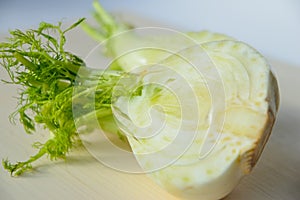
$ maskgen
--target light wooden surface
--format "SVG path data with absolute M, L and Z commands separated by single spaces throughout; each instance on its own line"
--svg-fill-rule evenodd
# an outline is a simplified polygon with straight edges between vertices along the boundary
M 158 199 L 168 200 L 177 199 L 163 190 L 144 175 L 136 175 L 119 172 L 104 166 L 92 157 L 88 152 L 81 148 L 73 151 L 66 161 L 49 162 L 46 157 L 35 164 L 35 170 L 20 177 L 14 179 L 0 167 L 0 199 L 7 200 L 29 199 L 34 200 L 44 199 L 59 200 L 68 199 L 77 200 L 107 200 Z M 300 199 L 300 106 L 299 102 L 300 96 L 300 69 L 274 60 L 271 64 L 275 70 L 279 81 L 281 94 L 281 103 L 280 110 L 274 130 L 258 164 L 250 175 L 243 179 L 237 188 L 225 199 L 230 200 L 295 200 Z M 48 137 L 46 132 L 42 131 L 36 135 L 26 135 L 19 124 L 15 125 L 9 123 L 8 116 L 14 109 L 16 105 L 16 87 L 0 83 L 0 102 L 0 158 L 8 157 L 13 160 L 24 160 L 36 151 L 30 145 L 37 140 L 44 140 Z M 74 32 L 68 36 L 71 42 L 67 45 L 72 51 L 83 56 L 87 54 L 94 43 L 79 32 Z M 5 78 L 4 72 L 1 68 L 0 73 L 0 79 Z

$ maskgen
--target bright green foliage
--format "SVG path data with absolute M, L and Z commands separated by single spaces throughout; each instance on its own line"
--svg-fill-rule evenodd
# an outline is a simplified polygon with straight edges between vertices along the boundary
M 34 133 L 38 124 L 42 126 L 50 131 L 50 139 L 43 144 L 36 142 L 33 146 L 38 149 L 38 152 L 26 161 L 14 164 L 10 163 L 7 159 L 2 161 L 3 166 L 13 175 L 20 175 L 25 171 L 32 168 L 31 163 L 38 159 L 44 155 L 48 155 L 51 160 L 65 157 L 72 147 L 79 139 L 75 122 L 82 120 L 88 120 L 91 112 L 95 112 L 99 120 L 103 117 L 111 114 L 110 104 L 111 104 L 112 89 L 117 82 L 122 72 L 106 71 L 106 72 L 88 69 L 82 59 L 64 50 L 64 45 L 66 41 L 65 33 L 80 24 L 85 19 L 81 19 L 63 31 L 60 24 L 54 25 L 42 22 L 37 30 L 29 30 L 25 32 L 18 30 L 10 32 L 11 36 L 8 40 L 8 42 L 0 43 L 0 64 L 5 68 L 9 75 L 11 80 L 5 82 L 21 86 L 17 110 L 11 115 L 12 119 L 18 117 L 24 128 L 27 133 Z M 76 116 L 73 116 L 73 109 L 80 109 Z M 76 95 L 73 94 L 76 87 Z M 95 102 L 93 98 L 97 99 Z

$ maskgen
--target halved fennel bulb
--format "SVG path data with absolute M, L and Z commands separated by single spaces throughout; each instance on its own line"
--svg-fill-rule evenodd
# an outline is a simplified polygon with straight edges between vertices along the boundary
M 242 177 L 250 172 L 256 163 L 269 136 L 277 113 L 279 97 L 277 83 L 265 59 L 255 50 L 244 43 L 232 40 L 219 40 L 191 46 L 167 57 L 154 65 L 149 65 L 130 70 L 140 75 L 142 85 L 127 85 L 133 90 L 141 92 L 141 94 L 118 98 L 113 106 L 114 115 L 119 125 L 126 134 L 133 152 L 139 164 L 148 175 L 169 192 L 181 197 L 189 199 L 219 199 L 229 194 L 238 183 Z

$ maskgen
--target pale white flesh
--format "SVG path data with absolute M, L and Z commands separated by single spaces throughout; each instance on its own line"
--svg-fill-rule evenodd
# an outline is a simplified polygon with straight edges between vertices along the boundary
M 120 120 L 126 130 L 128 140 L 137 160 L 146 173 L 160 185 L 173 194 L 188 199 L 220 199 L 232 191 L 244 175 L 249 173 L 258 159 L 272 128 L 278 107 L 278 91 L 277 84 L 266 61 L 257 51 L 245 44 L 237 41 L 229 40 L 209 41 L 197 47 L 193 47 L 183 50 L 178 57 L 172 55 L 159 63 L 163 66 L 172 69 L 174 74 L 169 69 L 164 72 L 155 67 L 146 71 L 149 75 L 144 77 L 144 81 L 149 83 L 156 82 L 169 88 L 155 93 L 152 86 L 144 87 L 142 97 L 122 98 L 115 105 L 129 117 L 130 121 Z M 202 57 L 206 61 L 200 62 L 196 61 Z M 184 61 L 182 57 L 187 58 L 188 62 Z M 198 68 L 192 65 L 203 65 Z M 185 87 L 182 81 L 187 82 Z M 155 75 L 159 70 L 159 76 Z

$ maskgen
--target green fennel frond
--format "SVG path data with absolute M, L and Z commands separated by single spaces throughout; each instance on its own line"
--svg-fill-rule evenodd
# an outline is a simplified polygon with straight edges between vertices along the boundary
M 115 72 L 112 73 L 92 70 L 87 68 L 83 60 L 77 56 L 64 50 L 64 46 L 66 41 L 65 33 L 71 30 L 80 24 L 85 19 L 81 19 L 63 31 L 61 22 L 55 25 L 44 22 L 40 24 L 39 28 L 26 31 L 15 30 L 10 32 L 11 36 L 7 42 L 0 43 L 0 63 L 6 70 L 11 80 L 5 82 L 9 83 L 19 85 L 21 90 L 18 102 L 17 110 L 11 116 L 14 120 L 18 117 L 26 132 L 29 133 L 34 133 L 38 124 L 47 129 L 51 132 L 51 136 L 44 144 L 34 145 L 38 150 L 36 154 L 32 156 L 26 161 L 13 164 L 6 159 L 2 160 L 3 167 L 13 175 L 17 176 L 32 168 L 32 163 L 46 154 L 52 160 L 59 158 L 64 158 L 73 146 L 79 139 L 75 122 L 76 120 L 73 115 L 73 109 L 80 108 L 81 112 L 79 118 L 84 118 L 92 112 L 103 113 L 98 115 L 100 118 L 107 114 L 111 114 L 109 106 L 111 102 L 111 94 L 113 87 L 118 81 L 119 73 Z M 94 102 L 89 99 L 96 98 L 100 100 L 89 106 L 88 102 Z M 74 88 L 78 91 L 75 97 L 73 96 Z

